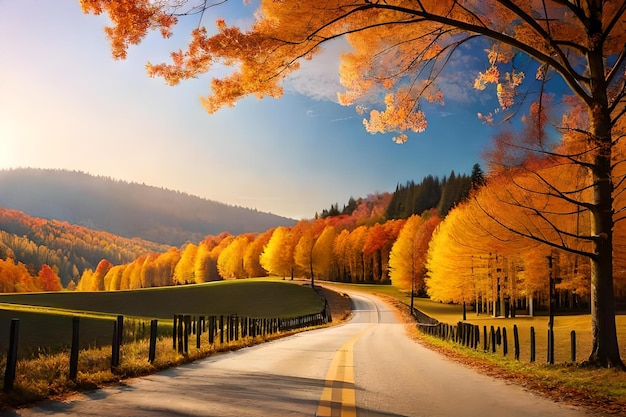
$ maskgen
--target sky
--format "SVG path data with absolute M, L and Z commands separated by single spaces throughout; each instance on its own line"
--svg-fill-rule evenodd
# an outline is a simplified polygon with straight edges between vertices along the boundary
M 472 66 L 485 65 L 486 56 L 471 58 L 452 68 L 444 86 L 447 105 L 434 107 L 427 114 L 429 126 L 425 133 L 411 134 L 407 143 L 400 145 L 391 141 L 394 135 L 368 134 L 354 108 L 337 105 L 336 92 L 342 91 L 338 76 L 339 54 L 347 47 L 342 41 L 327 45 L 322 56 L 304 64 L 302 70 L 285 82 L 286 91 L 281 100 L 246 98 L 234 106 L 210 115 L 201 107 L 199 97 L 208 94 L 211 74 L 170 87 L 162 80 L 147 77 L 144 64 L 168 61 L 169 52 L 184 47 L 189 38 L 189 29 L 199 21 L 186 21 L 168 41 L 152 34 L 139 46 L 130 48 L 127 60 L 114 61 L 102 28 L 108 23 L 104 16 L 83 15 L 78 0 L 0 0 L 0 169 L 24 167 L 66 169 L 180 191 L 219 202 L 254 209 L 296 219 L 307 219 L 337 203 L 340 209 L 352 197 L 363 197 L 376 192 L 389 192 L 411 180 L 418 182 L 426 175 L 447 176 L 452 172 L 470 174 L 473 164 L 482 163 L 481 154 L 496 132 L 477 118 L 477 112 L 488 112 L 492 102 L 471 92 Z M 227 23 L 248 25 L 255 6 L 244 6 L 240 0 L 207 11 L 202 22 L 211 29 L 217 17 L 226 17 Z

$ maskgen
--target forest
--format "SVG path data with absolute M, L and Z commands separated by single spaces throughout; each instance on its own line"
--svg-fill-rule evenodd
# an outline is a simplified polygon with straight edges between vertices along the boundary
M 60 279 L 63 287 L 82 290 L 109 290 L 171 285 L 276 274 L 281 275 L 283 271 L 271 265 L 277 261 L 266 254 L 261 265 L 261 254 L 265 252 L 270 239 L 274 235 L 272 245 L 267 251 L 288 244 L 279 240 L 288 232 L 293 246 L 299 243 L 293 239 L 304 234 L 310 239 L 316 239 L 319 228 L 329 224 L 337 232 L 359 228 L 355 235 L 363 233 L 371 227 L 378 236 L 371 236 L 366 255 L 371 256 L 380 243 L 389 247 L 403 221 L 394 221 L 385 226 L 389 231 L 382 230 L 393 200 L 411 201 L 411 214 L 421 210 L 421 206 L 412 204 L 425 199 L 420 195 L 448 195 L 450 189 L 459 190 L 456 201 L 464 200 L 472 180 L 469 176 L 452 174 L 441 179 L 429 176 L 416 185 L 414 181 L 398 186 L 395 192 L 371 195 L 366 198 L 350 199 L 342 214 L 329 215 L 336 207 L 323 211 L 321 216 L 316 215 L 314 220 L 302 221 L 291 227 L 270 228 L 264 232 L 233 235 L 227 232 L 207 236 L 198 243 L 188 243 L 179 247 L 162 245 L 139 239 L 128 239 L 59 221 L 34 218 L 16 210 L 0 209 L 0 256 L 17 271 L 13 275 L 22 277 L 22 281 L 13 278 L 14 285 L 5 285 L 3 292 L 41 290 L 37 285 L 16 285 L 37 276 L 39 269 L 48 264 Z M 322 279 L 351 281 L 353 276 L 356 281 L 389 282 L 386 257 L 389 251 L 387 247 L 380 250 L 375 273 L 362 268 L 356 269 L 356 263 L 352 262 L 352 268 L 337 269 Z M 284 271 L 285 276 L 302 275 L 304 269 L 294 264 Z M 332 234 L 330 227 L 324 236 L 327 241 Z M 287 253 L 294 254 L 294 248 L 289 248 Z M 439 204 L 435 199 L 432 209 Z M 304 240 L 299 249 L 304 251 Z M 436 213 L 437 219 L 444 214 Z M 306 259 L 299 259 L 303 265 Z
M 103 258 L 118 264 L 131 262 L 139 256 L 146 253 L 166 251 L 169 247 L 140 239 L 128 239 L 106 232 L 98 231 L 60 221 L 32 217 L 22 212 L 0 207 L 0 258 L 3 262 L 3 271 L 0 275 L 0 292 L 17 292 L 42 290 L 34 279 L 44 268 L 48 274 L 51 270 L 59 279 L 62 286 L 71 289 L 80 278 L 84 270 L 94 269 Z
M 442 179 L 429 175 L 418 183 L 411 181 L 397 187 L 393 193 L 374 194 L 364 198 L 352 199 L 339 211 L 338 204 L 323 210 L 312 219 L 300 221 L 293 226 L 281 226 L 258 233 L 208 235 L 197 243 L 189 242 L 179 247 L 160 245 L 137 239 L 131 240 L 62 222 L 33 218 L 14 210 L 0 209 L 0 254 L 3 260 L 4 281 L 2 292 L 13 292 L 70 289 L 81 291 L 106 291 L 197 283 L 273 275 L 289 279 L 301 277 L 340 282 L 392 284 L 440 302 L 467 303 L 480 312 L 507 316 L 511 311 L 540 309 L 547 307 L 550 275 L 554 277 L 558 307 L 564 309 L 587 309 L 589 305 L 589 263 L 582 257 L 522 238 L 496 222 L 492 216 L 480 207 L 481 202 L 493 210 L 505 208 L 511 218 L 524 219 L 522 209 L 517 213 L 494 195 L 511 184 L 497 175 L 486 176 L 477 163 L 470 175 L 451 174 Z M 616 292 L 619 303 L 626 301 L 626 276 L 621 268 L 616 273 Z M 588 218 L 577 212 L 568 220 L 588 228 Z

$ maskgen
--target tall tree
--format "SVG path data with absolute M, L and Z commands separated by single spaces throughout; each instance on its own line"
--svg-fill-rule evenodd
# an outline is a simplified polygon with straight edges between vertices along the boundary
M 248 277 L 259 277 L 266 276 L 267 274 L 261 265 L 260 258 L 273 233 L 274 229 L 270 229 L 253 238 L 255 239 L 247 246 L 244 256 L 244 268 Z
M 622 208 L 613 206 L 615 185 L 622 181 L 614 175 L 613 151 L 623 134 L 621 121 L 626 113 L 626 87 L 624 71 L 626 52 L 625 2 L 597 0 L 527 2 L 519 0 L 427 0 L 411 2 L 397 0 L 356 2 L 341 0 L 319 3 L 294 0 L 262 1 L 254 25 L 244 32 L 221 19 L 217 21 L 217 34 L 210 36 L 204 27 L 194 29 L 188 51 L 172 53 L 173 64 L 148 65 L 150 75 L 163 76 L 171 85 L 206 72 L 216 64 L 232 65 L 236 69 L 222 78 L 212 80 L 212 95 L 202 100 L 208 111 L 213 112 L 248 95 L 279 97 L 283 92 L 281 81 L 299 67 L 298 59 L 315 57 L 323 43 L 345 35 L 354 50 L 342 57 L 342 81 L 348 90 L 339 98 L 346 105 L 356 104 L 360 110 L 381 91 L 386 91 L 383 108 L 370 111 L 364 127 L 370 132 L 397 132 L 395 142 L 402 143 L 408 139 L 407 131 L 422 132 L 427 128 L 424 101 L 443 103 L 443 95 L 437 84 L 446 65 L 462 54 L 475 38 L 486 39 L 488 53 L 486 69 L 477 75 L 474 85 L 479 91 L 494 86 L 501 111 L 484 115 L 486 122 L 517 109 L 516 95 L 526 76 L 518 67 L 519 57 L 529 57 L 540 65 L 536 73 L 542 89 L 550 88 L 549 80 L 555 73 L 573 93 L 586 118 L 573 128 L 584 136 L 588 145 L 583 166 L 588 172 L 593 193 L 584 203 L 592 219 L 588 238 L 595 247 L 587 254 L 591 264 L 592 323 L 593 345 L 589 361 L 606 367 L 617 366 L 623 368 L 616 337 L 613 275 L 613 225 Z M 114 27 L 106 28 L 116 57 L 124 57 L 128 44 L 139 43 L 149 30 L 158 28 L 167 38 L 176 22 L 175 13 L 184 12 L 185 1 L 155 3 L 142 0 L 124 0 L 124 7 L 108 0 L 82 0 L 83 11 L 95 13 L 109 12 Z M 188 2 L 189 12 L 198 13 L 196 3 Z
M 244 267 L 244 256 L 247 248 L 253 236 L 245 234 L 235 237 L 221 252 L 217 260 L 218 273 L 225 279 L 239 279 L 247 277 Z
M 188 243 L 183 252 L 180 259 L 176 265 L 173 278 L 174 283 L 179 284 L 186 284 L 195 283 L 194 272 L 194 266 L 195 258 L 198 246 L 192 243 Z
M 333 246 L 337 233 L 334 227 L 327 225 L 324 229 L 315 242 L 312 251 L 312 269 L 319 279 L 329 280 L 331 275 L 333 265 L 336 263 L 333 254 Z
M 294 246 L 292 243 L 292 235 L 289 228 L 282 226 L 275 229 L 263 252 L 260 257 L 261 266 L 271 275 L 279 276 L 284 278 L 288 277 L 292 277 L 294 262 L 293 258 Z

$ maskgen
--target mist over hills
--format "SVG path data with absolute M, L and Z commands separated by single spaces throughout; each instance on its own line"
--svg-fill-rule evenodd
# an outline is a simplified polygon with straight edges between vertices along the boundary
M 215 235 L 226 232 L 236 235 L 249 232 L 261 232 L 277 226 L 293 226 L 297 221 L 284 217 L 247 208 L 229 205 L 166 189 L 91 175 L 77 171 L 25 168 L 0 171 L 0 206 L 22 211 L 32 216 L 63 221 L 93 229 L 106 231 L 123 237 L 132 238 L 136 237 L 155 242 L 178 246 L 187 241 L 198 242 L 208 235 Z

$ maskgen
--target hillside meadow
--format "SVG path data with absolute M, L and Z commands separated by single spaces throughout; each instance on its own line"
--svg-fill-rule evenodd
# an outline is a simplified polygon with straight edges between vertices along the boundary
M 82 346 L 109 344 L 112 322 L 117 315 L 140 320 L 156 319 L 170 325 L 174 314 L 199 315 L 228 315 L 235 314 L 241 317 L 270 318 L 285 318 L 316 313 L 324 309 L 324 303 L 318 294 L 309 287 L 288 282 L 265 280 L 242 280 L 238 281 L 223 281 L 203 284 L 110 292 L 69 292 L 0 294 L 0 348 L 6 350 L 11 318 L 20 318 L 20 346 L 24 349 L 58 348 L 68 344 L 71 339 L 71 316 L 81 316 L 81 342 Z

